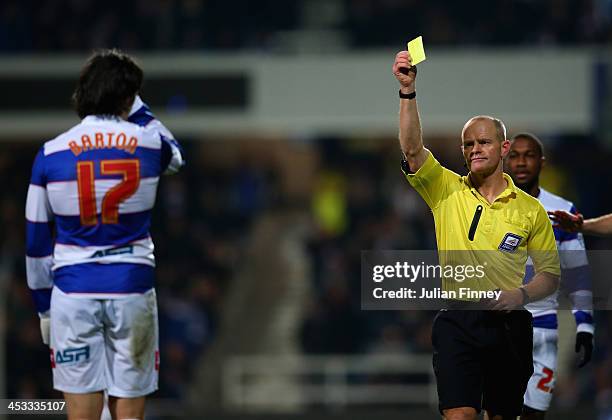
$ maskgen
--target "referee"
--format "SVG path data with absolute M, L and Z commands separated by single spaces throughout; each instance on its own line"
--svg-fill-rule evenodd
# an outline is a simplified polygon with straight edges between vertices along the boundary
M 440 311 L 435 318 L 432 332 L 434 372 L 436 376 L 440 411 L 447 420 L 476 419 L 483 408 L 490 419 L 514 419 L 521 414 L 525 389 L 533 371 L 532 352 L 532 315 L 522 307 L 529 301 L 541 299 L 553 293 L 558 287 L 560 269 L 554 234 L 546 212 L 537 200 L 516 187 L 509 176 L 502 171 L 502 161 L 511 147 L 501 120 L 487 116 L 476 116 L 467 121 L 463 129 L 461 149 L 470 174 L 463 177 L 443 167 L 423 145 L 420 120 L 417 107 L 415 86 L 416 70 L 407 51 L 401 51 L 396 56 L 392 71 L 400 84 L 399 140 L 404 157 L 403 169 L 409 182 L 428 204 L 434 216 L 438 251 L 458 251 L 471 263 L 493 258 L 501 262 L 487 268 L 487 277 L 479 286 L 483 290 L 502 290 L 499 299 L 487 302 L 451 301 L 449 309 Z M 521 286 L 528 256 L 532 258 L 536 273 L 529 285 Z M 443 289 L 453 289 L 454 279 L 445 279 Z

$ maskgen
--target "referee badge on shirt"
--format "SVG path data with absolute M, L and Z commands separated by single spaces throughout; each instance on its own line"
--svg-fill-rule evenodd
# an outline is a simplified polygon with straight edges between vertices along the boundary
M 520 243 L 523 238 L 521 236 L 508 232 L 504 237 L 500 244 L 498 248 L 501 251 L 512 253 L 517 249 Z

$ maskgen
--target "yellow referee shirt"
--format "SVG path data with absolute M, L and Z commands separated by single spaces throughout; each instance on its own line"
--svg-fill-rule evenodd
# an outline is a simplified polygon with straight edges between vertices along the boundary
M 443 277 L 443 290 L 458 290 L 466 287 L 479 290 L 509 290 L 521 286 L 524 277 L 527 258 L 532 257 L 536 273 L 543 272 L 560 275 L 559 259 L 553 230 L 547 214 L 539 201 L 515 186 L 510 176 L 503 174 L 508 186 L 491 204 L 471 184 L 468 176 L 461 176 L 444 167 L 428 151 L 428 156 L 422 167 L 415 174 L 406 174 L 408 181 L 424 199 L 433 212 L 440 262 L 441 266 L 481 266 L 480 271 L 470 271 L 471 277 L 466 280 L 465 276 Z

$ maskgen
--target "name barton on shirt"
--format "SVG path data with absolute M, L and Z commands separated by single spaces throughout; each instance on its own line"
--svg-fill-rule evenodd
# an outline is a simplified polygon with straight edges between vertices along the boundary
M 108 132 L 104 133 L 100 132 L 96 132 L 91 135 L 83 134 L 80 139 L 80 144 L 75 140 L 71 140 L 68 144 L 73 154 L 77 156 L 84 152 L 91 150 L 116 148 L 117 149 L 123 150 L 131 154 L 134 154 L 138 145 L 138 141 L 137 137 L 133 136 L 128 139 L 125 133 L 121 132 L 116 135 L 114 132 Z

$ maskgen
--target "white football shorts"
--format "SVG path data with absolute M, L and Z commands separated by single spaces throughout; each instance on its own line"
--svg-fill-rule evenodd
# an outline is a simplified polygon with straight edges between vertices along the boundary
M 54 287 L 52 292 L 50 314 L 51 321 L 50 332 L 50 349 L 54 388 L 60 391 L 71 393 L 87 393 L 106 390 L 111 397 L 130 398 L 143 396 L 156 391 L 158 384 L 159 357 L 158 344 L 158 316 L 155 290 L 151 289 L 143 294 L 132 294 L 112 299 L 96 299 L 71 296 Z
M 557 354 L 558 330 L 554 329 L 539 328 L 535 327 L 533 333 L 533 354 L 534 372 L 528 383 L 524 399 L 524 405 L 537 410 L 544 411 L 549 410 L 556 379 Z

